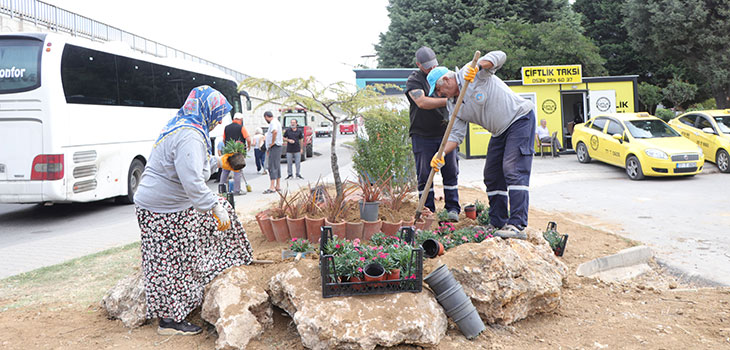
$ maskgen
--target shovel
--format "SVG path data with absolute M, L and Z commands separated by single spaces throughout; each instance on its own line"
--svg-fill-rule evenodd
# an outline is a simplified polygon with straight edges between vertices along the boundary
M 443 152 L 457 115 L 460 109 L 466 91 L 470 83 L 469 81 L 465 81 L 463 86 L 462 86 L 452 114 L 450 117 L 448 125 L 437 153 L 440 159 L 443 155 Z M 430 173 L 418 204 L 415 216 L 415 222 L 419 221 L 421 217 L 423 208 L 429 192 L 432 185 L 435 172 L 432 167 Z M 477 62 L 481 55 L 480 51 L 476 51 L 473 60 L 470 64 L 471 67 L 476 67 Z

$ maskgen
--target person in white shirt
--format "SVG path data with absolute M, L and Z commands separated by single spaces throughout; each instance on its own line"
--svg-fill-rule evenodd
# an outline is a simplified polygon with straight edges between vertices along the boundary
M 274 193 L 281 190 L 280 185 L 281 172 L 280 169 L 281 156 L 283 141 L 282 127 L 280 122 L 273 115 L 269 110 L 264 113 L 264 118 L 269 125 L 269 127 L 265 135 L 265 143 L 268 153 L 268 160 L 267 158 L 269 176 L 271 181 L 270 188 L 264 191 L 264 194 Z
M 264 145 L 265 138 L 263 132 L 261 128 L 257 128 L 253 137 L 255 163 L 257 168 L 257 173 L 267 174 L 265 166 L 265 155 L 266 149 Z
M 541 142 L 550 142 L 552 139 L 552 144 L 553 152 L 557 158 L 558 156 L 559 158 L 558 151 L 562 150 L 561 144 L 557 138 L 552 138 L 549 130 L 546 125 L 546 119 L 540 119 L 540 125 L 536 129 L 536 135 L 537 139 Z

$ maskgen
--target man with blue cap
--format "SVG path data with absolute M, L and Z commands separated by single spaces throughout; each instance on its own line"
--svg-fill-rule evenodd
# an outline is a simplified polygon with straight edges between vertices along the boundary
M 447 99 L 440 97 L 431 97 L 425 94 L 430 88 L 426 78 L 428 73 L 439 65 L 435 53 L 431 48 L 423 46 L 416 51 L 416 63 L 419 69 L 412 72 L 407 80 L 405 94 L 410 104 L 410 126 L 409 130 L 416 167 L 419 195 L 423 195 L 424 188 L 430 174 L 430 160 L 437 152 L 446 130 L 448 122 L 448 116 L 446 108 Z M 449 221 L 457 221 L 460 210 L 458 191 L 458 159 L 455 150 L 446 154 L 445 159 L 445 164 L 441 171 L 443 182 L 445 205 L 448 215 Z M 434 192 L 432 187 L 429 192 L 424 205 L 432 211 L 436 211 L 434 201 Z
M 526 238 L 524 231 L 528 221 L 529 197 L 529 180 L 531 171 L 536 123 L 533 103 L 523 98 L 511 90 L 495 73 L 506 62 L 506 54 L 501 51 L 492 51 L 480 58 L 474 68 L 466 65 L 457 73 L 442 67 L 435 68 L 428 74 L 427 79 L 430 85 L 429 96 L 433 95 L 449 98 L 447 106 L 450 112 L 454 109 L 456 100 L 465 81 L 471 82 L 464 94 L 463 101 L 444 149 L 445 154 L 455 149 L 463 140 L 468 130 L 468 122 L 482 126 L 492 134 L 488 147 L 488 151 L 484 169 L 484 180 L 490 205 L 489 215 L 490 223 L 486 230 L 497 230 L 495 235 L 505 238 Z M 444 159 L 435 155 L 430 164 L 436 172 L 444 165 Z

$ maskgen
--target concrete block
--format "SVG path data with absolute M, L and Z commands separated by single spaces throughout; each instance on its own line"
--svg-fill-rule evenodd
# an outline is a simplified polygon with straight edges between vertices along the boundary
M 625 249 L 615 254 L 595 259 L 582 264 L 578 266 L 576 273 L 579 276 L 589 276 L 604 271 L 612 269 L 646 263 L 652 258 L 653 254 L 650 248 L 642 245 Z

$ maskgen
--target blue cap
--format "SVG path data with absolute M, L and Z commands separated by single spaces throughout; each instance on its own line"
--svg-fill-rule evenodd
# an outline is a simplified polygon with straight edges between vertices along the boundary
M 429 84 L 430 88 L 428 96 L 432 96 L 434 92 L 436 84 L 437 81 L 444 75 L 449 71 L 446 67 L 437 67 L 433 69 L 432 69 L 427 76 L 427 80 Z

